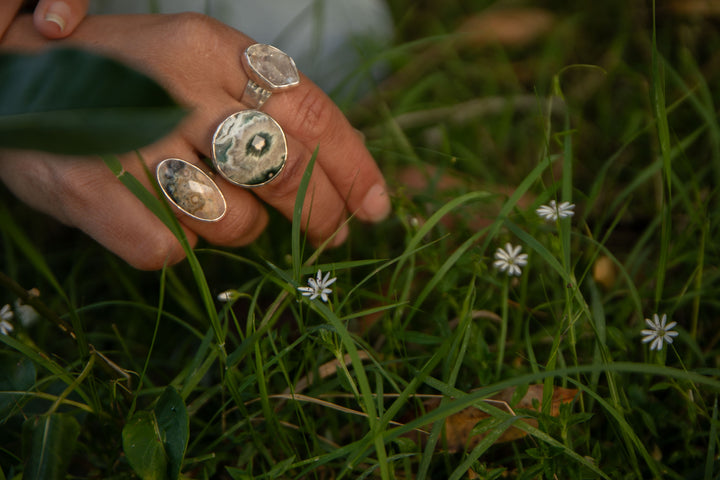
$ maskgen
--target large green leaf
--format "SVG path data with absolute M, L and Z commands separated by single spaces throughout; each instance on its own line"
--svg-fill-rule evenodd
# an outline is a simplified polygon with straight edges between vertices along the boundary
M 38 54 L 0 53 L 0 147 L 44 150 L 57 153 L 86 155 L 123 153 L 147 145 L 167 134 L 178 124 L 185 112 L 160 85 L 147 76 L 109 58 L 78 49 L 61 48 L 48 50 Z
M 36 370 L 32 361 L 25 357 L 11 354 L 8 352 L 0 352 L 0 424 L 4 421 L 5 416 L 13 406 L 22 398 L 20 392 L 25 392 L 31 389 L 35 383 L 36 379 Z
M 165 451 L 157 420 L 154 413 L 142 411 L 135 414 L 125 426 L 122 433 L 123 449 L 130 464 L 137 474 L 144 480 L 163 480 L 167 478 L 168 460 Z
M 155 412 L 158 424 L 164 443 L 165 450 L 168 460 L 168 478 L 171 480 L 176 480 L 179 476 L 189 437 L 189 419 L 185 405 L 182 398 L 172 386 L 168 386 L 161 396 L 155 408 Z
M 61 480 L 65 478 L 80 430 L 80 426 L 75 418 L 70 415 L 61 413 L 49 414 L 31 418 L 25 421 L 22 428 L 23 448 L 25 460 L 24 480 Z

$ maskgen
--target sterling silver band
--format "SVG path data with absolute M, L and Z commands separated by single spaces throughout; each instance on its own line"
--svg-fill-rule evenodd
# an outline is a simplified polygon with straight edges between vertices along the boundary
M 292 58 L 276 47 L 265 44 L 252 44 L 244 51 L 242 57 L 242 63 L 245 71 L 248 76 L 248 81 L 241 101 L 254 109 L 259 110 L 273 93 L 290 89 L 296 87 L 300 82 L 299 73 Z

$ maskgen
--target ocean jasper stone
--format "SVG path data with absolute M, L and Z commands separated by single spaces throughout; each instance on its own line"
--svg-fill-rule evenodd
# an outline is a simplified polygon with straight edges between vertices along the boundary
M 275 120 L 265 113 L 255 110 L 246 110 L 231 115 L 222 122 L 214 134 L 212 148 L 213 163 L 219 174 L 232 183 L 246 187 L 253 187 L 263 185 L 276 178 L 284 167 L 287 155 L 287 145 L 284 133 Z
M 164 160 L 158 165 L 156 173 L 158 183 L 168 200 L 184 213 L 199 220 L 211 222 L 220 220 L 226 213 L 226 201 L 221 191 L 210 177 L 198 167 L 186 161 L 175 158 L 169 158 Z
M 243 63 L 246 71 L 253 81 L 257 83 L 262 87 L 271 91 L 281 90 L 290 88 L 299 84 L 300 80 L 299 74 L 293 59 L 278 48 L 265 44 L 253 44 L 246 49 L 242 58 Z

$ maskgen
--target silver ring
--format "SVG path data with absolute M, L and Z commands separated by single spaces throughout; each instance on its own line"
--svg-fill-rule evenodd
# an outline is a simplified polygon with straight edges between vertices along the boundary
M 176 158 L 169 158 L 160 162 L 156 169 L 156 176 L 158 183 L 167 199 L 183 213 L 195 219 L 208 222 L 216 222 L 223 218 L 227 209 L 226 201 L 218 186 L 205 172 L 195 165 L 184 160 Z
M 241 101 L 254 109 L 259 109 L 274 92 L 290 89 L 299 85 L 300 79 L 298 71 L 292 58 L 276 47 L 265 44 L 254 44 L 247 47 L 242 56 L 242 63 L 245 71 L 249 78 Z
M 284 167 L 287 155 L 287 142 L 283 130 L 273 118 L 265 113 L 255 110 L 246 110 L 230 115 L 220 124 L 214 134 L 212 144 L 212 160 L 217 173 L 230 182 L 243 187 L 255 187 L 267 184 L 276 178 Z

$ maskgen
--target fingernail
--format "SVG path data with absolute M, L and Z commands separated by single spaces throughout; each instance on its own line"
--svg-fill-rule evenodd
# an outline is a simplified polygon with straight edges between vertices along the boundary
M 371 221 L 379 221 L 387 217 L 391 209 L 389 198 L 386 188 L 380 184 L 376 184 L 370 188 L 362 202 L 362 209 L 365 218 Z
M 71 15 L 70 7 L 66 3 L 62 1 L 58 1 L 51 4 L 46 12 L 44 17 L 45 21 L 55 23 L 59 28 L 62 33 L 65 29 L 67 24 L 66 19 Z

